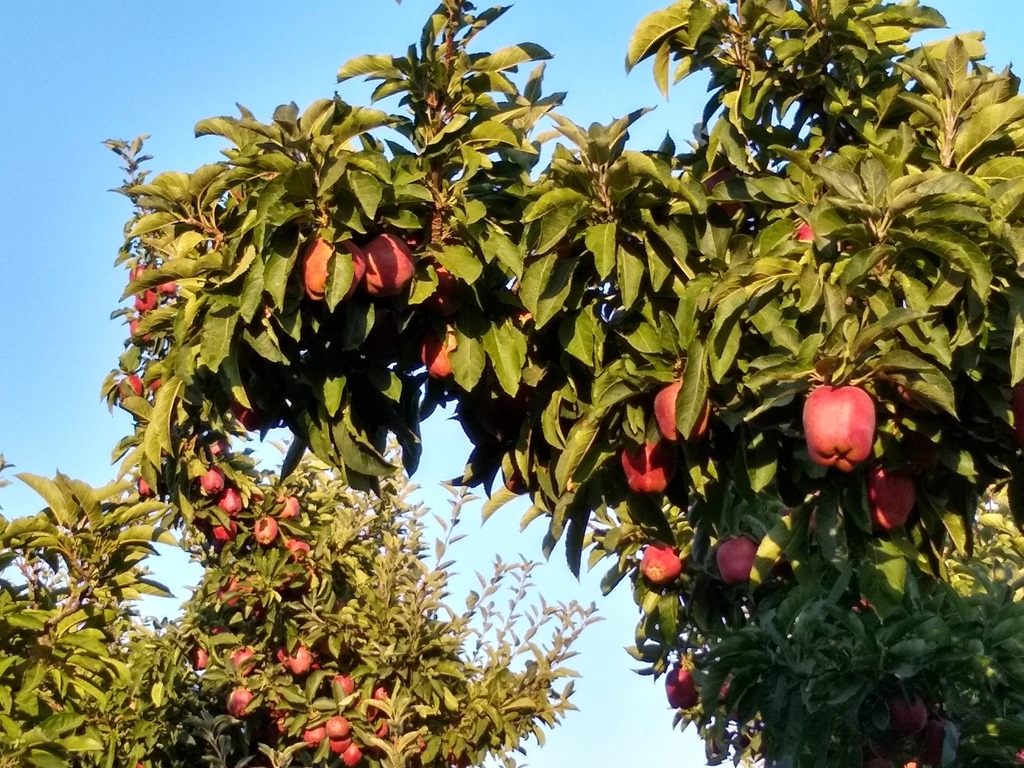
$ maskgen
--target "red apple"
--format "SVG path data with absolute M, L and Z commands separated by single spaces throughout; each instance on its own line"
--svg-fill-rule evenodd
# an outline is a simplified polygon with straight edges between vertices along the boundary
M 372 695 L 372 699 L 378 701 L 388 700 L 389 696 L 387 689 L 382 686 L 378 686 L 374 691 Z M 381 716 L 382 712 L 371 702 L 368 706 L 367 716 L 369 721 L 373 723 Z
M 335 252 L 333 245 L 321 238 L 316 238 L 307 246 L 303 257 L 304 283 L 306 292 L 311 300 L 324 300 L 329 274 L 329 259 Z M 350 253 L 354 273 L 352 283 L 344 298 L 350 298 L 365 274 L 365 260 L 362 250 L 350 240 L 345 240 L 340 244 Z
M 352 695 L 355 691 L 356 686 L 354 681 L 351 677 L 344 675 L 336 675 L 333 682 L 339 686 L 345 696 Z
M 325 726 L 320 726 L 304 730 L 303 741 L 309 746 L 315 748 L 323 741 L 327 734 Z
M 826 385 L 817 388 L 807 397 L 803 409 L 803 425 L 808 451 L 812 460 L 822 466 L 835 466 L 845 472 L 850 472 L 859 463 L 870 455 L 875 436 L 875 412 L 874 403 L 870 395 L 862 389 L 852 386 L 835 387 Z
M 131 268 L 129 274 L 129 279 L 133 282 L 143 275 L 146 270 L 146 266 L 142 264 L 138 264 Z
M 158 298 L 156 291 L 151 290 L 147 290 L 135 296 L 134 305 L 135 309 L 141 313 L 147 312 L 153 310 L 157 306 Z
M 665 439 L 671 442 L 676 442 L 679 438 L 677 423 L 677 411 L 676 404 L 683 383 L 680 379 L 663 387 L 655 396 L 654 407 L 655 418 L 660 432 Z M 710 416 L 710 402 L 705 402 L 702 414 L 693 428 L 688 438 L 690 440 L 697 440 L 707 432 Z
M 428 332 L 424 338 L 421 347 L 421 360 L 427 368 L 428 376 L 438 379 L 446 378 L 452 374 L 452 368 L 449 358 L 450 337 L 445 341 L 449 343 L 442 342 L 432 332 Z
M 290 551 L 292 560 L 298 560 L 304 558 L 311 550 L 310 544 L 300 539 L 292 538 L 287 541 L 286 548 Z
M 901 696 L 895 696 L 889 699 L 888 704 L 890 719 L 890 730 L 898 736 L 905 737 L 922 731 L 927 723 L 928 713 L 926 704 L 919 696 L 914 695 L 909 701 Z
M 329 745 L 330 751 L 335 754 L 341 755 L 345 753 L 353 743 L 351 738 L 345 738 L 341 739 L 334 739 L 330 740 Z
M 387 722 L 382 722 L 375 732 L 375 734 L 378 738 L 382 739 L 386 738 L 389 733 L 389 727 Z
M 401 293 L 411 281 L 414 271 L 414 264 L 412 251 L 404 240 L 392 234 L 382 234 L 373 240 L 364 248 L 365 272 L 363 279 L 364 291 L 371 296 L 392 296 Z
M 140 497 L 147 498 L 155 496 L 155 494 L 144 477 L 139 477 L 137 484 L 137 489 Z
M 210 496 L 216 495 L 220 493 L 224 490 L 225 482 L 225 477 L 223 471 L 216 467 L 212 467 L 200 477 L 200 486 L 203 494 Z
M 355 743 L 351 743 L 346 749 L 342 755 L 342 761 L 347 767 L 351 768 L 359 763 L 363 755 L 361 750 Z
M 727 182 L 737 177 L 738 174 L 734 168 L 721 168 L 713 173 L 704 180 L 703 185 L 706 193 L 710 195 L 717 186 L 721 183 Z M 738 202 L 724 202 L 714 201 L 727 216 L 731 217 L 741 210 L 742 204 Z
M 288 656 L 283 648 L 278 650 L 278 658 L 284 667 L 289 670 L 292 674 L 297 676 L 306 674 L 310 671 L 312 663 L 312 656 L 309 650 L 300 645 L 296 649 L 293 655 Z
M 277 521 L 271 517 L 265 517 L 256 521 L 254 528 L 254 537 L 258 543 L 264 546 L 268 546 L 274 542 L 278 535 L 279 529 Z
M 157 286 L 158 292 L 169 296 L 176 295 L 178 286 L 174 280 L 161 283 Z
M 133 394 L 136 396 L 142 396 L 144 390 L 144 386 L 140 377 L 136 374 L 132 374 L 123 379 L 121 383 L 120 391 L 122 399 L 130 396 Z
M 349 721 L 343 716 L 337 715 L 331 717 L 326 724 L 326 732 L 328 737 L 332 740 L 341 740 L 347 738 L 351 732 L 351 727 Z
M 942 764 L 942 758 L 945 744 L 948 737 L 955 751 L 959 737 L 959 730 L 955 724 L 951 722 L 938 717 L 930 717 L 927 722 L 923 733 L 921 750 L 919 756 L 922 763 L 935 768 L 939 768 Z
M 915 505 L 916 493 L 914 482 L 909 475 L 898 472 L 892 472 L 880 467 L 872 467 L 867 474 L 867 493 L 873 526 L 877 529 L 888 530 L 904 525 Z
M 212 535 L 215 541 L 222 544 L 232 540 L 237 536 L 238 528 L 237 523 L 231 519 L 229 526 L 217 525 L 212 528 Z
M 197 646 L 193 651 L 192 658 L 192 665 L 195 670 L 199 671 L 205 669 L 207 665 L 209 657 L 207 651 L 202 648 Z
M 681 666 L 675 666 L 668 674 L 665 681 L 666 693 L 669 705 L 675 709 L 692 709 L 698 702 L 699 698 L 697 689 L 690 670 Z
M 244 647 L 234 650 L 229 657 L 229 661 L 234 669 L 244 676 L 252 672 L 254 667 L 253 660 L 255 653 L 253 649 L 249 647 Z
M 1015 439 L 1018 446 L 1024 448 L 1024 382 L 1013 387 L 1011 391 L 1011 401 L 1012 421 Z
M 248 714 L 248 708 L 254 698 L 254 694 L 246 688 L 235 688 L 229 695 L 227 701 L 227 710 L 230 715 L 236 718 L 240 718 Z
M 668 584 L 676 580 L 682 571 L 682 562 L 677 549 L 663 542 L 653 542 L 645 547 L 640 566 L 640 571 L 643 577 L 652 585 L 660 586 Z
M 758 545 L 749 538 L 741 536 L 727 539 L 719 543 L 716 552 L 716 562 L 722 578 L 726 584 L 737 584 L 749 581 L 750 575 L 754 563 Z
M 263 414 L 259 409 L 253 408 L 247 408 L 239 403 L 235 402 L 231 404 L 231 411 L 241 426 L 248 431 L 252 432 L 260 430 L 263 424 Z
M 795 230 L 795 237 L 798 242 L 813 242 L 815 237 L 813 229 L 810 224 L 806 222 L 802 222 Z
M 300 510 L 300 503 L 298 498 L 294 496 L 289 496 L 284 498 L 282 502 L 283 506 L 281 511 L 278 516 L 281 519 L 289 519 L 298 517 Z
M 449 316 L 457 310 L 461 303 L 458 296 L 458 286 L 456 280 L 444 266 L 438 264 L 435 268 L 438 284 L 436 290 L 423 302 L 423 306 L 443 316 Z
M 634 450 L 622 450 L 621 461 L 629 489 L 639 493 L 660 493 L 664 492 L 676 469 L 676 450 L 667 440 L 659 440 L 654 443 L 647 443 Z
M 233 488 L 227 488 L 220 493 L 217 498 L 217 506 L 227 514 L 232 517 L 236 516 L 243 508 L 241 497 L 238 491 Z

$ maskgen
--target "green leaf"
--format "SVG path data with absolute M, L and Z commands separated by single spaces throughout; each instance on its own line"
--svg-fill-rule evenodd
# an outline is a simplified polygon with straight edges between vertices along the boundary
M 434 252 L 437 261 L 456 277 L 468 283 L 473 283 L 479 278 L 483 270 L 483 264 L 479 256 L 467 247 L 463 245 L 449 245 L 442 250 Z
M 751 585 L 756 586 L 763 582 L 780 559 L 794 537 L 794 514 L 781 516 L 775 525 L 761 541 L 757 550 L 753 567 L 750 576 Z
M 627 71 L 652 54 L 658 46 L 676 33 L 684 30 L 689 20 L 689 3 L 677 2 L 668 8 L 656 11 L 645 17 L 636 28 L 627 47 L 626 62 Z
M 504 71 L 524 63 L 549 59 L 553 58 L 548 51 L 539 45 L 527 42 L 502 48 L 492 53 L 474 59 L 470 67 L 473 71 L 482 72 L 495 72 Z
M 360 206 L 368 218 L 373 220 L 376 216 L 377 209 L 383 197 L 383 188 L 380 181 L 369 173 L 351 168 L 348 172 L 350 187 Z
M 598 224 L 589 226 L 585 235 L 585 243 L 588 250 L 593 254 L 596 268 L 598 275 L 602 280 L 607 279 L 616 265 L 616 237 L 617 225 L 613 222 Z
M 354 261 L 352 256 L 345 246 L 335 248 L 328 261 L 328 278 L 325 296 L 325 301 L 329 309 L 333 312 L 341 301 L 345 299 L 351 288 L 355 277 Z
M 564 450 L 560 454 L 555 470 L 555 479 L 556 487 L 560 490 L 566 490 L 568 481 L 572 478 L 573 474 L 582 463 L 586 455 L 594 445 L 600 433 L 601 425 L 600 415 L 595 413 L 589 413 L 574 424 L 568 436 Z
M 59 487 L 53 481 L 48 478 L 28 473 L 19 473 L 15 476 L 35 491 L 46 503 L 53 513 L 56 520 L 66 525 L 67 502 Z
M 873 605 L 876 611 L 884 618 L 892 614 L 902 603 L 907 573 L 907 563 L 902 552 L 893 541 L 874 540 L 870 544 L 865 562 L 857 569 L 862 593 Z
M 210 371 L 215 373 L 219 370 L 222 363 L 230 354 L 234 335 L 238 322 L 239 317 L 236 307 L 223 306 L 208 312 L 202 326 L 202 333 L 200 345 L 200 360 Z
M 523 366 L 526 361 L 526 339 L 524 334 L 513 326 L 511 322 L 507 321 L 501 325 L 493 327 L 485 334 L 482 340 L 485 351 L 490 359 L 501 386 L 509 395 L 515 395 L 519 388 Z
M 1024 118 L 1024 98 L 1016 97 L 1011 100 L 982 107 L 963 124 L 957 133 L 954 148 L 954 154 L 958 169 L 965 169 L 968 160 L 974 159 L 976 164 L 978 160 L 986 160 L 988 157 L 972 158 L 986 144 L 1008 129 L 1014 123 Z

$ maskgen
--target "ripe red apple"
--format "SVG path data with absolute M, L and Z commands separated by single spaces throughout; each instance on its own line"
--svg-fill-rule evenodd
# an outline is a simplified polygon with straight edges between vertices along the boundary
M 165 295 L 172 296 L 176 294 L 178 287 L 176 282 L 172 280 L 161 283 L 157 286 L 158 292 Z
M 382 234 L 374 239 L 364 248 L 365 272 L 363 279 L 364 291 L 371 296 L 392 296 L 401 293 L 411 281 L 414 271 L 414 264 L 412 251 L 404 240 L 392 234 Z
M 335 252 L 333 245 L 321 238 L 316 238 L 307 246 L 303 257 L 304 283 L 306 292 L 311 300 L 324 300 L 329 273 L 329 259 Z M 345 240 L 341 244 L 351 256 L 353 269 L 353 281 L 344 298 L 350 298 L 363 278 L 366 266 L 363 252 L 352 240 Z
M 315 748 L 323 741 L 327 734 L 325 726 L 320 726 L 304 730 L 303 741 L 309 746 Z
M 795 230 L 795 239 L 800 242 L 814 242 L 814 231 L 810 224 L 806 222 L 802 222 Z
M 193 650 L 191 662 L 194 669 L 198 671 L 206 669 L 209 657 L 207 651 L 197 645 Z
M 345 696 L 352 695 L 355 691 L 356 688 L 354 680 L 350 677 L 346 675 L 336 675 L 333 682 L 339 686 Z
M 225 482 L 225 477 L 223 472 L 220 468 L 212 467 L 200 477 L 200 486 L 204 495 L 212 496 L 220 493 L 224 490 Z
M 159 377 L 154 379 L 150 384 L 151 391 L 155 393 L 162 385 L 162 381 Z
M 905 737 L 919 732 L 924 729 L 927 722 L 928 714 L 926 703 L 918 696 L 914 695 L 909 701 L 901 696 L 895 696 L 889 699 L 888 704 L 890 719 L 890 730 L 898 736 Z
M 140 377 L 134 373 L 122 379 L 120 387 L 120 394 L 122 399 L 126 398 L 132 395 L 138 396 L 142 396 L 144 390 L 144 386 Z
M 329 748 L 332 753 L 339 755 L 341 755 L 345 753 L 353 743 L 351 738 L 345 738 L 341 739 L 332 739 L 329 743 Z
M 437 379 L 446 378 L 452 374 L 452 368 L 449 358 L 450 336 L 444 343 L 431 332 L 427 332 L 421 344 L 421 360 L 427 368 L 428 376 Z
M 677 423 L 677 412 L 676 403 L 683 383 L 680 379 L 663 387 L 655 396 L 654 407 L 655 418 L 660 432 L 665 439 L 671 442 L 676 442 L 679 438 Z M 705 435 L 708 427 L 711 411 L 709 402 L 705 402 L 702 414 L 693 428 L 688 438 L 690 440 L 697 440 Z
M 367 708 L 367 714 L 368 720 L 372 723 L 376 721 L 381 715 L 383 713 L 370 701 Z M 382 686 L 378 686 L 374 691 L 371 698 L 376 701 L 383 701 L 389 699 L 389 694 L 386 688 Z
M 137 489 L 140 497 L 147 498 L 155 496 L 155 494 L 144 477 L 139 477 L 137 484 Z
M 668 584 L 676 580 L 682 571 L 683 564 L 677 549 L 663 542 L 653 542 L 645 547 L 640 566 L 640 571 L 643 577 L 652 585 L 660 586 Z
M 1024 382 L 1013 387 L 1011 391 L 1011 401 L 1012 421 L 1015 439 L 1018 446 L 1024 448 Z
M 234 669 L 244 676 L 250 674 L 254 668 L 253 660 L 255 653 L 253 649 L 249 647 L 244 647 L 235 650 L 229 655 L 229 660 Z
M 264 546 L 268 546 L 274 542 L 278 535 L 279 529 L 277 521 L 271 517 L 265 517 L 256 521 L 254 528 L 254 537 L 258 543 Z
M 264 418 L 262 412 L 256 408 L 247 408 L 239 403 L 235 402 L 231 404 L 231 410 L 236 419 L 243 428 L 251 432 L 261 430 Z
M 351 732 L 351 727 L 349 721 L 343 716 L 337 715 L 331 717 L 326 724 L 326 732 L 328 737 L 332 740 L 339 740 L 347 738 Z
M 758 545 L 749 538 L 742 536 L 727 539 L 721 542 L 716 551 L 716 562 L 723 580 L 727 584 L 736 584 L 748 581 L 754 562 Z
M 955 724 L 951 722 L 938 717 L 930 717 L 927 722 L 923 733 L 921 749 L 919 756 L 923 764 L 937 768 L 942 765 L 943 750 L 948 734 L 955 748 L 959 739 L 959 730 Z
M 807 397 L 803 409 L 803 425 L 808 451 L 812 460 L 823 467 L 835 466 L 845 472 L 850 472 L 859 463 L 870 455 L 875 436 L 875 412 L 874 403 L 870 395 L 862 389 L 852 386 L 835 387 L 826 385 L 817 388 Z
M 129 274 L 129 279 L 133 282 L 143 275 L 146 270 L 146 266 L 142 264 L 138 264 L 130 269 Z
M 232 517 L 236 516 L 243 508 L 243 504 L 239 492 L 233 488 L 227 488 L 220 493 L 217 498 L 217 506 L 227 514 Z
M 666 440 L 659 440 L 654 443 L 647 443 L 634 450 L 622 449 L 621 462 L 629 489 L 639 493 L 660 493 L 664 492 L 676 469 L 676 452 L 674 446 Z
M 214 526 L 211 533 L 215 541 L 221 544 L 231 541 L 237 536 L 238 528 L 237 523 L 231 519 L 229 526 L 218 525 Z
M 350 768 L 358 764 L 362 758 L 363 754 L 360 748 L 355 743 L 351 743 L 346 749 L 342 755 L 342 762 Z
M 158 301 L 158 296 L 155 290 L 147 290 L 135 296 L 134 303 L 135 310 L 141 313 L 150 311 L 156 308 Z
M 312 655 L 308 649 L 300 645 L 291 656 L 288 656 L 284 648 L 279 649 L 277 658 L 288 671 L 297 676 L 306 674 L 310 671 L 312 663 Z
M 299 516 L 300 508 L 300 503 L 298 498 L 294 496 L 289 496 L 284 498 L 282 502 L 283 506 L 281 511 L 278 516 L 281 519 L 287 519 L 296 518 Z
M 246 688 L 235 688 L 229 695 L 227 701 L 227 711 L 233 717 L 240 718 L 248 714 L 248 708 L 254 698 L 254 694 Z
M 677 666 L 668 672 L 665 683 L 667 699 L 670 706 L 675 709 L 692 709 L 698 702 L 699 698 L 697 689 L 690 670 L 681 666 Z
M 389 727 L 387 722 L 382 722 L 380 726 L 376 730 L 375 734 L 378 738 L 382 739 L 386 738 L 389 732 Z
M 286 548 L 290 551 L 292 560 L 298 560 L 304 558 L 311 550 L 310 544 L 300 539 L 292 538 L 287 541 Z
M 735 169 L 731 168 L 722 168 L 714 172 L 704 180 L 703 185 L 706 193 L 710 195 L 713 191 L 720 183 L 727 182 L 737 177 L 737 173 Z M 716 203 L 723 211 L 727 216 L 731 217 L 741 210 L 742 204 L 738 202 L 716 202 Z
M 892 472 L 880 467 L 872 467 L 867 474 L 867 493 L 873 526 L 877 529 L 888 530 L 904 525 L 914 507 L 916 496 L 915 483 L 909 475 L 899 472 Z
M 438 264 L 435 268 L 438 282 L 436 290 L 423 302 L 423 306 L 443 316 L 449 316 L 455 312 L 461 304 L 458 295 L 458 284 L 447 268 Z

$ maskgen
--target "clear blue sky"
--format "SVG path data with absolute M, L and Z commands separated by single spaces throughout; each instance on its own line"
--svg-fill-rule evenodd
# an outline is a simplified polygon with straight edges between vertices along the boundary
M 363 52 L 397 53 L 418 37 L 421 21 L 436 3 L 408 0 L 399 7 L 388 0 L 342 0 L 296 3 L 257 1 L 243 3 L 50 0 L 49 3 L 0 3 L 0 102 L 6 117 L 0 124 L 0 438 L 0 451 L 22 471 L 51 475 L 57 469 L 98 485 L 111 479 L 110 450 L 130 426 L 122 415 L 110 416 L 99 399 L 100 384 L 121 351 L 126 329 L 108 318 L 123 289 L 125 274 L 113 266 L 129 207 L 123 199 L 106 191 L 121 183 L 116 160 L 100 142 L 148 132 L 154 169 L 189 169 L 218 158 L 217 139 L 193 139 L 193 124 L 205 117 L 233 112 L 238 101 L 266 120 L 277 103 L 295 101 L 301 106 L 336 91 L 335 73 L 343 60 Z M 576 765 L 704 765 L 703 750 L 691 734 L 674 733 L 661 686 L 631 672 L 632 662 L 621 648 L 631 643 L 636 613 L 627 589 L 600 601 L 596 574 L 576 584 L 557 555 L 537 576 L 549 599 L 597 599 L 606 620 L 590 629 L 574 666 L 583 673 L 575 700 L 580 709 L 526 760 L 536 768 Z M 674 89 L 670 103 L 662 102 L 645 67 L 626 77 L 622 63 L 628 37 L 639 18 L 667 3 L 654 0 L 519 0 L 512 11 L 479 41 L 491 47 L 531 39 L 557 55 L 548 67 L 547 90 L 569 90 L 564 112 L 578 122 L 606 121 L 642 106 L 658 106 L 633 132 L 635 147 L 654 147 L 668 130 L 685 141 L 704 101 L 695 86 Z M 987 30 L 991 63 L 999 67 L 1021 57 L 1024 17 L 1021 0 L 933 0 L 954 31 Z M 540 557 L 540 526 L 520 537 L 517 511 L 505 510 L 478 532 L 476 520 L 466 519 L 467 538 L 456 551 L 462 573 L 485 568 L 493 555 Z M 416 478 L 428 502 L 440 505 L 445 497 L 430 485 L 461 471 L 461 429 L 437 419 L 427 429 L 425 462 Z M 27 488 L 17 485 L 0 492 L 0 504 L 8 516 L 35 511 L 41 504 Z M 175 561 L 158 566 L 159 575 L 175 585 L 195 579 Z M 347 83 L 339 92 L 356 102 L 367 94 L 366 87 Z

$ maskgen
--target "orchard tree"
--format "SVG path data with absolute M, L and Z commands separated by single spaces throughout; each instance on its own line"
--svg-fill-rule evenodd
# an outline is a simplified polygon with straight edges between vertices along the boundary
M 365 54 L 341 66 L 339 81 L 369 77 L 377 109 L 334 98 L 280 107 L 267 123 L 248 112 L 200 121 L 196 132 L 227 142 L 221 162 L 150 178 L 139 169 L 141 144 L 112 142 L 133 177 L 123 190 L 136 207 L 119 261 L 130 271 L 129 345 L 105 390 L 137 423 L 116 451 L 140 498 L 155 495 L 208 571 L 182 623 L 140 643 L 170 639 L 211 666 L 197 685 L 176 665 L 162 689 L 210 716 L 200 731 L 171 720 L 190 748 L 238 761 L 262 743 L 266 760 L 321 760 L 349 736 L 327 721 L 342 716 L 367 761 L 413 761 L 414 732 L 429 732 L 421 759 L 462 763 L 507 750 L 557 707 L 531 688 L 524 720 L 490 718 L 486 676 L 465 659 L 444 693 L 436 667 L 458 654 L 433 616 L 402 642 L 433 650 L 404 667 L 381 651 L 388 629 L 352 616 L 353 602 L 379 619 L 431 601 L 437 590 L 400 559 L 374 566 L 377 550 L 352 541 L 352 556 L 331 561 L 360 515 L 336 498 L 351 493 L 386 511 L 399 474 L 417 469 L 421 421 L 439 405 L 452 404 L 473 446 L 461 483 L 488 491 L 487 515 L 520 493 L 531 497 L 526 519 L 548 522 L 547 555 L 562 541 L 570 569 L 605 564 L 607 591 L 628 579 L 640 612 L 633 654 L 650 674 L 663 677 L 677 723 L 700 729 L 711 762 L 762 760 L 775 766 L 1012 766 L 1024 742 L 1020 653 L 1024 419 L 1023 284 L 1024 106 L 1014 74 L 988 67 L 978 35 L 914 46 L 913 34 L 945 24 L 934 9 L 872 0 L 680 0 L 640 21 L 627 52 L 628 67 L 649 60 L 661 89 L 698 72 L 709 78 L 710 96 L 692 142 L 637 151 L 626 144 L 643 108 L 606 125 L 576 126 L 542 88 L 546 50 L 532 42 L 480 52 L 475 40 L 507 10 L 444 0 L 405 55 Z M 279 472 L 263 475 L 237 446 L 280 427 L 293 436 Z M 379 567 L 418 591 L 396 600 L 358 578 Z M 419 535 L 384 512 L 369 534 L 376 547 Z M 310 490 L 301 525 L 284 515 L 293 484 Z M 277 603 L 276 589 L 300 590 L 300 599 Z
M 125 189 L 138 208 L 122 258 L 133 272 L 132 340 L 163 383 L 151 406 L 135 408 L 139 429 L 124 445 L 125 461 L 195 524 L 209 515 L 196 484 L 209 436 L 286 427 L 296 438 L 283 477 L 307 447 L 353 487 L 373 490 L 399 470 L 385 452 L 393 435 L 407 471 L 417 468 L 421 421 L 437 405 L 451 402 L 473 446 L 461 482 L 491 492 L 485 515 L 522 492 L 533 501 L 526 518 L 548 520 L 547 553 L 563 541 L 570 569 L 609 560 L 606 590 L 629 578 L 641 613 L 634 654 L 653 675 L 663 675 L 678 722 L 699 727 L 712 761 L 764 759 L 779 766 L 1000 765 L 1014 762 L 1023 736 L 1016 640 L 1020 602 L 997 562 L 1020 551 L 1010 528 L 1024 518 L 1020 448 L 1024 413 L 1021 300 L 1024 105 L 1015 75 L 987 67 L 978 35 L 913 46 L 913 34 L 945 24 L 934 9 L 872 0 L 681 0 L 641 21 L 626 52 L 628 67 L 650 59 L 660 88 L 698 72 L 710 78 L 710 95 L 693 142 L 642 151 L 627 148 L 628 130 L 645 111 L 584 129 L 557 112 L 561 96 L 543 94 L 543 64 L 516 78 L 517 68 L 549 57 L 534 43 L 477 53 L 476 37 L 506 10 L 447 0 L 428 19 L 419 42 L 403 56 L 363 55 L 342 66 L 338 81 L 364 77 L 377 82 L 372 101 L 394 104 L 389 113 L 336 98 L 279 108 L 267 124 L 250 113 L 201 121 L 196 133 L 226 139 L 225 160 L 188 173 L 165 173 Z M 983 549 L 979 506 L 1006 497 L 1001 548 Z M 176 298 L 153 307 L 147 297 L 172 280 Z M 540 164 L 542 143 L 552 140 L 550 163 Z

